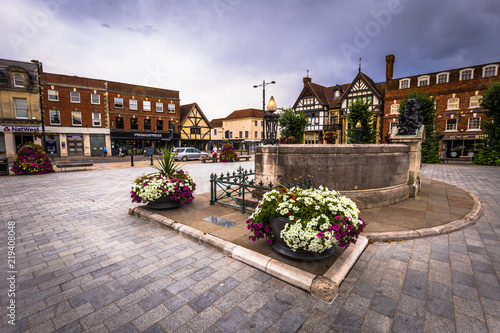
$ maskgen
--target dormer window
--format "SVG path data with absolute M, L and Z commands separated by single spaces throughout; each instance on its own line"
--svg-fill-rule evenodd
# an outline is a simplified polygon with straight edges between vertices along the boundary
M 337 89 L 334 93 L 334 98 L 339 98 L 340 96 L 340 91 L 338 90 Z
M 449 81 L 449 73 L 445 72 L 447 73 L 442 73 L 438 74 L 436 78 L 436 82 L 437 84 L 448 83 Z
M 483 67 L 483 77 L 492 77 L 497 75 L 498 73 L 498 69 L 499 65 L 490 65 Z
M 406 79 L 401 79 L 399 82 L 399 89 L 405 89 L 410 88 L 410 79 L 408 78 L 404 78 Z
M 469 80 L 473 79 L 473 69 L 464 69 L 460 71 L 460 81 Z
M 24 80 L 22 76 L 18 74 L 17 74 L 13 76 L 14 82 L 14 86 L 17 87 L 24 87 Z
M 426 75 L 427 76 L 422 76 L 418 78 L 418 85 L 419 87 L 424 86 L 428 86 L 430 81 L 430 76 Z

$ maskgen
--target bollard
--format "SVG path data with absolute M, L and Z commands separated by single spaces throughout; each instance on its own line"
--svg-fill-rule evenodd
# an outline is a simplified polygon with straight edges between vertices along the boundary
M 150 164 L 152 167 L 153 163 L 153 154 L 151 154 L 151 164 Z
M 131 167 L 135 166 L 134 165 L 133 158 L 133 152 L 131 155 Z

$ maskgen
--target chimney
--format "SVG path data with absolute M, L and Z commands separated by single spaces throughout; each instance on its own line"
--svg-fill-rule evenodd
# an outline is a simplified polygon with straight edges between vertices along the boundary
M 391 55 L 386 55 L 386 81 L 388 81 L 392 80 L 393 76 L 394 67 L 395 57 L 393 54 L 389 54 Z
M 308 77 L 305 77 L 303 78 L 304 88 L 307 84 L 308 83 L 312 82 L 311 78 L 307 76 Z

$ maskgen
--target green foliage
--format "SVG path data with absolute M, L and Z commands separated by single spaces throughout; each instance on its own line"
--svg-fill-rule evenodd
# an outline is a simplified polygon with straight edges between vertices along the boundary
M 422 163 L 440 163 L 440 153 L 439 155 L 440 147 L 439 140 L 440 134 L 436 132 L 436 125 L 437 113 L 435 107 L 435 97 L 416 89 L 404 96 L 400 104 L 400 113 L 404 112 L 407 100 L 411 98 L 417 98 L 420 104 L 423 118 L 423 124 L 425 127 L 425 140 L 422 144 L 422 160 L 421 158 Z
M 484 94 L 481 103 L 481 107 L 485 109 L 483 113 L 484 117 L 481 122 L 482 129 L 486 136 L 482 143 L 476 145 L 476 154 L 474 155 L 473 162 L 475 164 L 496 165 L 500 165 L 500 83 L 491 83 L 487 90 Z
M 154 165 L 153 167 L 159 171 L 157 172 L 163 176 L 170 176 L 174 173 L 180 168 L 179 164 L 175 162 L 175 157 L 173 153 L 172 154 L 173 148 L 171 148 L 167 149 L 166 146 L 163 150 L 163 155 L 162 157 L 157 159 L 158 163 L 158 165 Z
M 364 144 L 375 143 L 378 135 L 376 125 L 373 121 L 373 112 L 369 111 L 370 104 L 368 101 L 364 102 L 363 100 L 359 99 L 350 104 L 349 108 L 348 121 L 348 142 L 353 144 L 356 140 L 356 124 L 360 121 L 361 129 L 360 142 Z
M 279 124 L 282 129 L 281 132 L 281 137 L 293 137 L 297 139 L 296 143 L 303 143 L 303 136 L 305 129 L 308 124 L 306 114 L 302 112 L 295 112 L 292 108 L 284 109 L 284 112 L 279 119 Z

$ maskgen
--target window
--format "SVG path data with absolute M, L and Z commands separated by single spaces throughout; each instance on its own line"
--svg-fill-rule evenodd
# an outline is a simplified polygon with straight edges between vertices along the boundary
M 470 103 L 469 108 L 476 108 L 480 107 L 480 105 L 482 97 L 481 95 L 470 96 Z
M 242 135 L 242 131 L 239 131 L 239 138 L 240 138 L 244 137 Z
M 71 103 L 80 103 L 80 93 L 78 92 L 70 92 L 70 97 Z
M 261 121 L 261 127 L 263 127 L 263 121 Z
M 399 82 L 399 89 L 406 89 L 410 87 L 410 79 L 408 78 L 404 79 L 401 79 Z
M 14 80 L 14 86 L 17 87 L 24 87 L 24 80 L 22 76 L 17 74 L 13 76 Z
M 389 134 L 391 134 L 393 130 L 393 129 L 397 127 L 398 123 L 399 122 L 392 122 L 390 123 Z
M 248 138 L 249 136 L 249 132 L 247 131 L 245 131 L 245 138 Z
M 483 77 L 490 77 L 495 76 L 497 75 L 498 67 L 500 65 L 489 65 L 491 66 L 487 66 L 483 67 Z
M 175 113 L 175 104 L 169 103 L 168 106 L 168 113 Z
M 447 109 L 458 109 L 459 107 L 459 98 L 450 98 L 449 100 L 448 98 Z
M 143 111 L 151 111 L 151 102 L 149 101 L 143 101 Z
M 119 109 L 123 108 L 123 98 L 115 97 L 114 100 L 114 107 L 117 108 L 121 108 Z
M 446 83 L 448 82 L 449 74 L 450 73 L 441 73 L 437 75 L 436 83 L 439 84 Z
M 214 129 L 214 135 L 217 135 L 217 129 Z
M 48 89 L 48 100 L 51 101 L 59 101 L 59 97 L 58 92 L 57 90 Z
M 175 121 L 169 121 L 169 130 L 173 130 L 175 133 Z
M 159 131 L 163 131 L 163 120 L 157 120 L 156 127 L 158 132 Z
M 101 126 L 101 114 L 98 112 L 93 112 L 92 115 L 92 125 L 95 126 Z
M 49 111 L 50 123 L 52 125 L 60 125 L 61 123 L 60 115 L 60 111 L 55 110 L 51 110 Z
M 190 132 L 192 135 L 201 134 L 201 128 L 195 128 L 191 127 L 190 130 Z
M 138 110 L 138 107 L 137 100 L 133 99 L 129 99 L 129 109 L 132 110 Z
M 395 103 L 391 105 L 390 110 L 390 114 L 399 114 L 400 104 L 396 103 Z
M 163 103 L 161 102 L 156 102 L 156 112 L 163 112 Z
M 255 123 L 255 126 L 258 126 L 258 121 L 256 119 Z
M 460 71 L 460 81 L 469 80 L 473 78 L 473 69 L 465 69 Z
M 334 98 L 339 98 L 340 96 L 340 91 L 338 90 L 336 90 L 334 94 Z
M 124 128 L 124 118 L 122 117 L 116 117 L 116 127 L 117 131 L 119 129 L 123 130 Z
M 255 138 L 257 138 L 258 134 L 257 130 L 256 132 L 255 130 L 254 137 Z
M 136 118 L 131 118 L 130 120 L 130 124 L 131 130 L 138 130 L 138 119 Z
M 447 119 L 446 122 L 446 131 L 456 131 L 457 129 L 457 124 L 458 122 L 456 118 L 451 118 L 453 119 Z
M 261 133 L 261 139 L 264 137 L 263 132 L 262 130 Z
M 82 119 L 81 112 L 79 111 L 72 111 L 72 125 L 75 126 L 82 126 Z
M 91 94 L 91 104 L 94 104 L 99 105 L 100 103 L 100 95 L 98 94 Z
M 14 98 L 14 102 L 15 112 L 16 118 L 21 119 L 28 119 L 28 113 L 27 100 L 24 98 Z
M 469 118 L 468 123 L 468 130 L 480 130 L 480 119 L 482 118 L 476 117 L 471 117 L 473 118 Z
M 144 119 L 144 130 L 151 130 L 151 119 Z
M 430 81 L 430 76 L 426 75 L 428 76 L 422 76 L 418 78 L 418 85 L 419 87 L 424 86 L 428 86 Z

